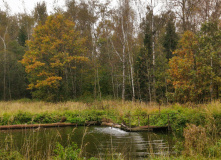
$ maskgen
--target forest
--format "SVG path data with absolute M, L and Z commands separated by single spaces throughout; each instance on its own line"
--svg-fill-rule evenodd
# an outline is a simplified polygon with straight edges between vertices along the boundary
M 146 6 L 141 0 L 118 0 L 114 6 L 111 0 L 102 1 L 96 0 L 85 1 L 67 0 L 64 8 L 55 5 L 53 13 L 48 14 L 46 2 L 38 2 L 31 13 L 24 12 L 12 15 L 7 5 L 5 10 L 0 9 L 0 100 L 5 101 L 27 98 L 53 102 L 86 99 L 115 99 L 147 102 L 168 103 L 178 102 L 183 103 L 191 102 L 202 103 L 220 99 L 221 91 L 221 0 L 168 0 L 148 1 Z

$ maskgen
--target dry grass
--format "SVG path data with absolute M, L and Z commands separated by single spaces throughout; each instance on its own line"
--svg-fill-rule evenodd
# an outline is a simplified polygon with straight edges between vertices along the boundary
M 39 102 L 20 102 L 12 101 L 10 102 L 0 102 L 0 115 L 2 115 L 5 113 L 15 113 L 19 111 L 34 113 L 52 112 L 58 111 L 71 110 L 82 110 L 87 109 L 87 105 L 83 103 L 77 102 L 55 103 Z
M 123 103 L 120 101 L 114 100 L 116 101 L 94 101 L 93 103 L 73 102 L 62 102 L 58 103 L 38 102 L 24 102 L 14 101 L 4 102 L 0 102 L 0 116 L 4 114 L 4 113 L 8 113 L 10 114 L 15 113 L 19 111 L 34 113 L 52 112 L 69 110 L 73 111 L 77 111 L 75 110 L 81 111 L 89 109 L 113 109 L 119 113 L 122 114 L 126 113 L 130 111 L 133 112 L 138 110 L 143 111 L 149 113 L 156 111 L 159 111 L 159 105 L 154 103 L 150 104 L 150 103 L 146 104 L 146 103 L 135 102 L 127 101 Z M 160 106 L 161 110 L 167 106 Z
M 216 101 L 214 102 L 213 102 L 209 104 L 203 105 L 204 110 L 208 113 L 221 113 L 221 102 L 220 101 Z
M 19 111 L 34 113 L 52 112 L 59 111 L 71 110 L 72 111 L 81 111 L 89 109 L 113 109 L 119 113 L 122 114 L 126 113 L 130 111 L 135 112 L 139 110 L 147 113 L 158 112 L 159 112 L 159 107 L 161 111 L 162 110 L 170 108 L 176 109 L 176 107 L 183 107 L 195 109 L 208 113 L 221 113 L 221 103 L 218 101 L 207 104 L 196 105 L 192 104 L 188 104 L 182 105 L 178 104 L 170 105 L 160 105 L 156 103 L 144 103 L 128 101 L 123 102 L 119 100 L 115 100 L 109 101 L 106 100 L 102 101 L 95 101 L 91 103 L 75 102 L 70 102 L 72 101 L 66 102 L 52 103 L 39 101 L 41 102 L 22 102 L 18 101 L 0 102 L 0 116 L 4 114 L 5 113 L 15 113 Z

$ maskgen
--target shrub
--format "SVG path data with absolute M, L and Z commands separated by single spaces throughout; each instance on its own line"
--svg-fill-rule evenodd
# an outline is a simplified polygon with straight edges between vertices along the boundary
M 10 151 L 0 150 L 0 159 L 5 160 L 22 160 L 23 159 L 20 153 L 16 151 Z
M 185 155 L 193 156 L 196 155 L 203 155 L 203 154 L 206 150 L 206 146 L 208 142 L 207 140 L 206 129 L 200 126 L 197 126 L 193 124 L 188 124 L 186 128 L 184 130 L 184 136 L 185 140 L 184 147 L 184 151 Z
M 59 115 L 54 114 L 50 113 L 45 112 L 47 113 L 36 114 L 33 119 L 33 122 L 38 123 L 55 123 L 60 121 L 61 120 L 61 116 Z
M 14 117 L 14 121 L 13 119 L 14 123 L 19 124 L 30 123 L 32 119 L 32 115 L 30 113 L 26 112 L 19 111 Z
M 79 157 L 81 151 L 82 150 L 78 149 L 77 144 L 73 143 L 72 144 L 67 146 L 68 147 L 64 147 L 59 143 L 57 143 L 56 148 L 54 151 L 54 152 L 56 156 L 55 155 L 54 159 L 59 160 L 77 160 L 81 157 Z

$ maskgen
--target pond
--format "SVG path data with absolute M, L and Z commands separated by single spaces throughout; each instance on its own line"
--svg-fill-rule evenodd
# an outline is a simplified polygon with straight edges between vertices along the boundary
M 151 154 L 166 154 L 164 155 L 172 154 L 175 142 L 172 134 L 164 133 L 142 132 L 126 132 L 116 128 L 95 126 L 88 127 L 71 127 L 49 128 L 44 128 L 37 130 L 32 129 L 18 130 L 12 130 L 0 131 L 0 136 L 1 148 L 12 148 L 19 151 L 24 154 L 30 154 L 26 156 L 38 155 L 44 157 L 46 157 L 53 152 L 57 141 L 58 142 L 65 146 L 73 142 L 77 144 L 79 148 L 82 148 L 83 156 L 88 157 L 96 157 L 101 158 L 110 156 L 115 158 L 120 157 L 126 159 L 142 159 L 149 156 Z

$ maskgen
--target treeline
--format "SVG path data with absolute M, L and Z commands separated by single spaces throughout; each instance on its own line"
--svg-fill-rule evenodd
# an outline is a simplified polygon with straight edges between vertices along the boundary
M 143 1 L 127 0 L 117 1 L 115 6 L 108 0 L 102 3 L 97 0 L 87 1 L 67 0 L 65 9 L 56 6 L 53 13 L 48 16 L 46 2 L 37 3 L 31 14 L 25 13 L 10 15 L 6 4 L 6 11 L 0 10 L 0 100 L 10 100 L 24 98 L 32 98 L 50 101 L 64 101 L 73 99 L 86 98 L 100 99 L 105 98 L 128 100 L 138 100 L 146 102 L 157 102 L 161 103 L 174 102 L 195 102 L 200 103 L 219 99 L 221 87 L 221 0 L 181 0 L 151 1 L 145 6 Z

